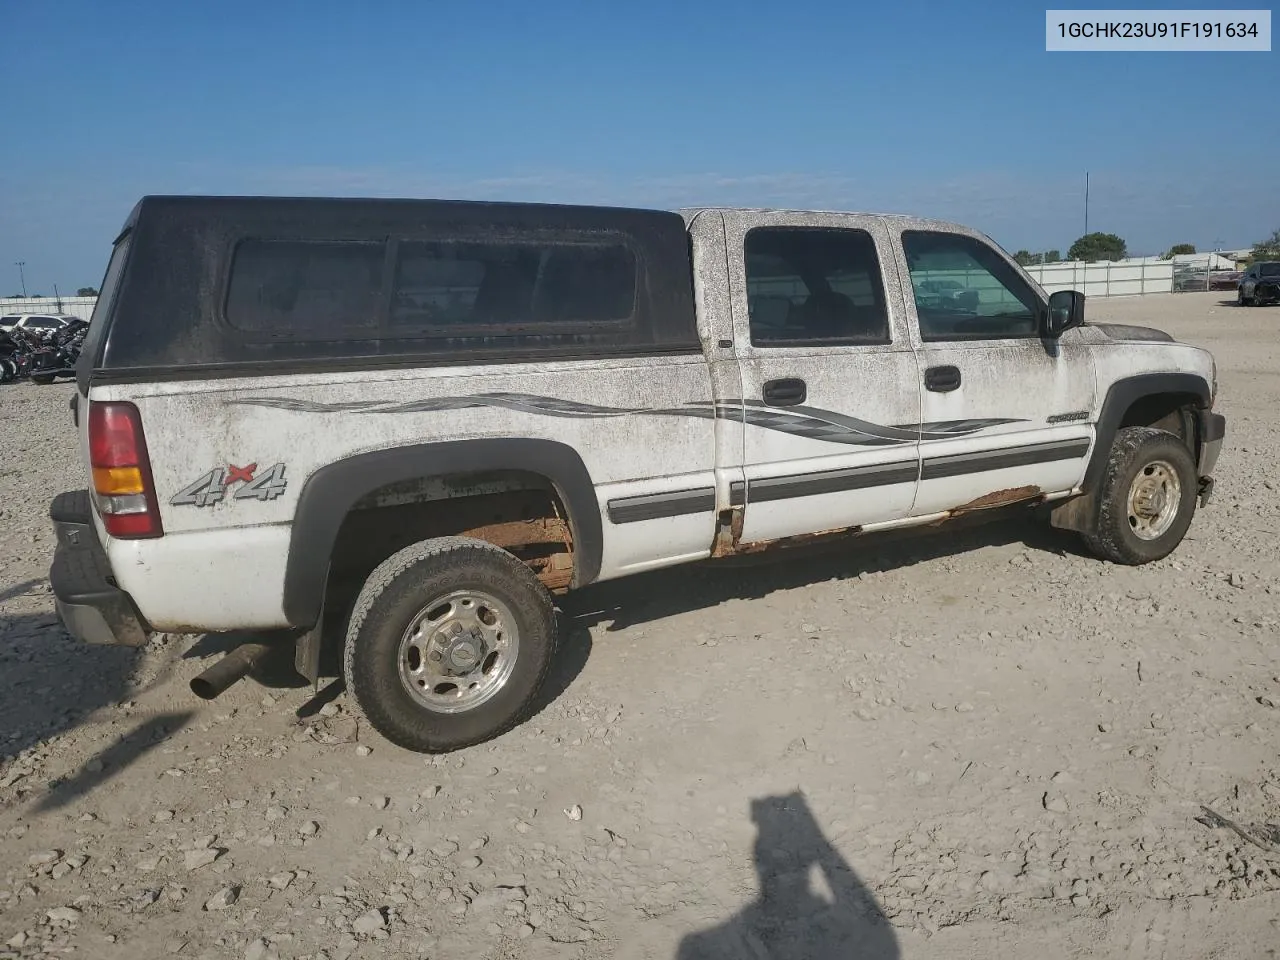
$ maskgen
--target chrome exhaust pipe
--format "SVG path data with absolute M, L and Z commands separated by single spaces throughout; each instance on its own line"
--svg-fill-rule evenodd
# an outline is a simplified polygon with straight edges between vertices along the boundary
M 190 687 L 193 693 L 205 700 L 213 700 L 235 683 L 247 675 L 270 650 L 271 645 L 260 643 L 245 643 L 226 654 L 222 659 L 190 681 Z

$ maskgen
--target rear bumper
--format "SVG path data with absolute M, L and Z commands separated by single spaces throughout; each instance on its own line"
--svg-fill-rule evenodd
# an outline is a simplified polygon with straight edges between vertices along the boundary
M 88 490 L 61 493 L 51 502 L 50 515 L 57 537 L 57 545 L 49 576 L 58 615 L 68 632 L 80 641 L 95 644 L 112 644 L 136 647 L 146 645 L 151 632 L 139 615 L 131 598 L 115 584 L 108 559 L 101 545 L 92 518 Z

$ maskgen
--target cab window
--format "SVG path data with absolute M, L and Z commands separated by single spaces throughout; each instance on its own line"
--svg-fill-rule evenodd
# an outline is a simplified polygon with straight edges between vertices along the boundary
M 1037 336 L 1039 332 L 1040 299 L 1035 292 L 998 253 L 985 243 L 965 235 L 931 231 L 903 231 L 902 240 L 907 261 L 922 341 L 1024 338 Z
M 807 346 L 827 344 L 867 345 L 889 343 L 889 320 L 874 239 L 867 231 L 852 229 L 764 227 L 751 230 L 744 239 L 745 268 L 752 344 L 768 346 Z

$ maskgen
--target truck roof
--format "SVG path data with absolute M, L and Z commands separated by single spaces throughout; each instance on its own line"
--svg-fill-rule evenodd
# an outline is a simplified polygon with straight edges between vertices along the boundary
M 972 229 L 956 222 L 907 214 L 868 210 L 759 206 L 699 205 L 667 209 L 624 205 L 556 203 L 548 202 L 422 198 L 259 195 L 147 195 L 138 200 L 125 225 L 135 222 L 140 209 L 165 207 L 196 212 L 201 208 L 222 212 L 234 207 L 248 209 L 274 205 L 284 207 L 306 206 L 341 209 L 349 213 L 372 212 L 378 209 L 410 209 L 416 205 L 451 208 L 474 212 L 487 208 L 493 211 L 520 211 L 527 215 L 541 213 L 552 219 L 575 213 L 592 213 L 599 216 L 642 217 L 679 215 L 687 221 L 699 213 L 710 212 L 736 214 L 872 216 L 882 218 L 901 226 L 930 227 L 967 232 Z
M 884 212 L 880 211 L 826 208 L 725 206 L 708 206 L 678 208 L 677 212 L 687 217 L 703 212 L 715 212 L 737 214 L 792 215 L 796 216 L 815 215 L 830 215 L 876 217 L 904 226 L 922 227 L 926 226 L 940 227 L 963 232 L 971 232 L 971 228 L 961 223 L 933 218 L 927 218 L 909 214 Z

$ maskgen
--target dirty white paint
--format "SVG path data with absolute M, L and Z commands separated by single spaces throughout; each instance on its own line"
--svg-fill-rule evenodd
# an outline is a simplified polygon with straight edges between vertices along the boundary
M 899 237 L 903 228 L 949 231 L 991 242 L 973 231 L 947 223 L 855 214 L 775 211 L 687 210 L 702 355 L 283 376 L 93 387 L 91 401 L 130 399 L 141 408 L 166 536 L 158 540 L 124 542 L 103 538 L 117 577 L 151 623 L 220 629 L 283 627 L 282 593 L 291 522 L 306 478 L 323 466 L 365 452 L 437 440 L 504 437 L 547 438 L 577 450 L 595 485 L 604 536 L 601 580 L 704 557 L 711 552 L 719 514 L 739 505 L 733 493 L 748 484 L 740 536 L 747 543 L 853 526 L 875 529 L 929 520 L 994 491 L 1031 486 L 1052 499 L 1079 489 L 1106 389 L 1120 377 L 1178 370 L 1212 378 L 1210 354 L 1184 344 L 1115 341 L 1090 328 L 1071 330 L 1056 344 L 1033 339 L 923 343 Z M 750 342 L 742 247 L 747 230 L 762 225 L 853 227 L 870 233 L 880 259 L 892 342 L 873 346 L 755 347 Z M 885 446 L 842 442 L 752 422 L 765 380 L 800 377 L 809 389 L 805 406 L 854 421 L 898 429 L 943 421 L 1003 421 L 961 435 L 921 439 L 918 434 Z M 272 500 L 226 498 L 210 507 L 172 506 L 173 496 L 212 469 L 255 464 L 260 473 L 283 462 L 285 490 Z M 920 480 L 920 466 L 933 458 L 980 454 L 1078 440 L 1075 456 L 1044 462 Z M 610 499 L 714 490 L 714 497 L 693 512 L 625 523 L 610 522 Z M 893 482 L 751 499 L 771 483 L 865 474 L 896 466 Z M 925 390 L 923 372 L 939 364 L 960 368 L 963 385 L 948 394 Z M 518 394 L 513 402 L 460 404 L 458 398 Z M 552 416 L 542 402 L 568 402 L 571 412 Z M 1079 414 L 1069 422 L 1048 422 L 1062 414 Z

